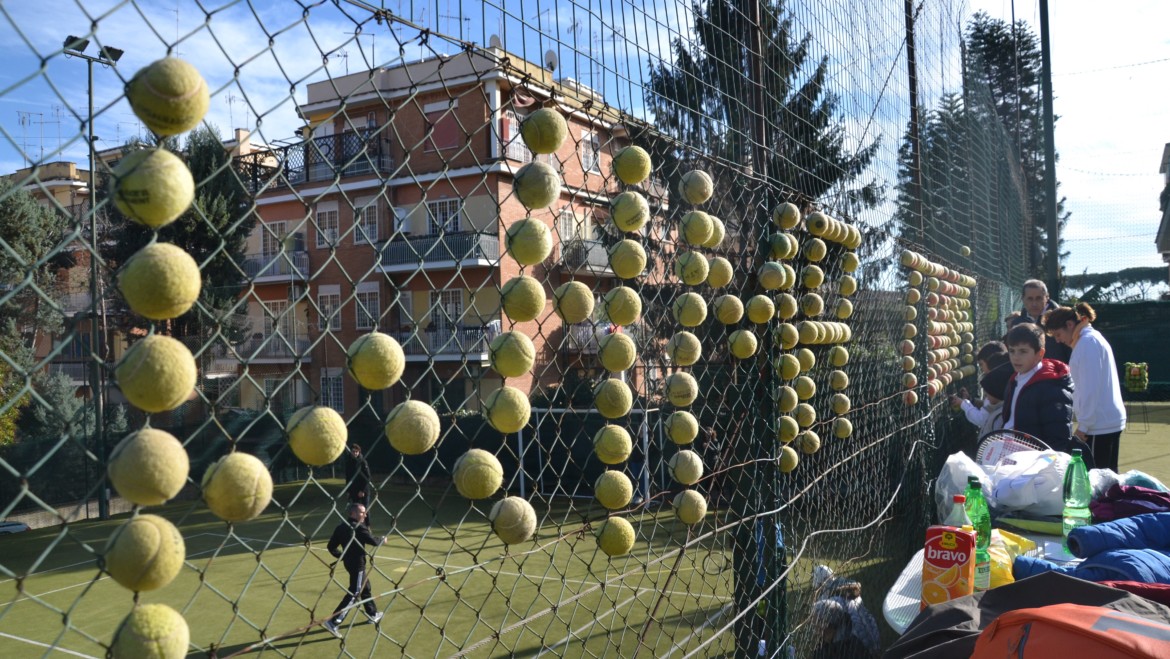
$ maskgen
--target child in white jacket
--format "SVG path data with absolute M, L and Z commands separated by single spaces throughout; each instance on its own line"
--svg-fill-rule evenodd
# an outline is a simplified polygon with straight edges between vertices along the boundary
M 980 385 L 984 393 L 984 399 L 981 406 L 976 406 L 964 396 L 951 396 L 951 404 L 960 406 L 967 420 L 974 425 L 980 428 L 979 436 L 983 437 L 993 431 L 1001 429 L 1003 425 L 1002 415 L 1003 399 L 1007 384 L 1013 372 L 1011 363 L 998 365 L 980 379 Z

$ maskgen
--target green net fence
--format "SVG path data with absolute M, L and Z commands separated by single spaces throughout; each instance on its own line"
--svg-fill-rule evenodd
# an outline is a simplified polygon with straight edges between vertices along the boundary
M 0 537 L 0 648 L 6 656 L 138 654 L 131 615 L 163 625 L 170 606 L 190 632 L 166 631 L 179 653 L 378 656 L 860 656 L 825 644 L 837 632 L 875 653 L 894 637 L 881 618 L 881 600 L 934 520 L 929 485 L 947 454 L 973 444 L 976 430 L 950 413 L 944 392 L 977 387 L 971 352 L 999 334 L 1028 270 L 1034 232 L 1013 138 L 996 119 L 997 93 L 965 55 L 963 2 L 599 2 L 340 2 L 61 3 L 59 18 L 31 5 L 0 4 L 10 61 L 0 99 L 54 108 L 59 138 L 36 138 L 27 120 L 1 126 L 8 173 L 0 187 L 0 516 L 27 532 Z M 207 81 L 211 109 L 190 126 L 169 129 L 150 113 L 174 114 L 197 102 L 170 88 L 180 77 L 134 75 L 165 55 L 189 61 Z M 368 590 L 335 615 L 358 561 Z M 362 503 L 375 546 L 359 546 L 350 503 Z M 175 221 L 151 228 L 143 218 L 169 206 Z M 845 622 L 828 602 L 869 612 Z M 133 490 L 172 475 L 161 494 Z M 195 186 L 189 207 L 180 189 L 187 170 Z

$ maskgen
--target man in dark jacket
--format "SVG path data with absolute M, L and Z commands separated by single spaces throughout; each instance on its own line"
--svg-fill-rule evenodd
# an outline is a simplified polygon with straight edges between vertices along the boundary
M 1043 316 L 1050 311 L 1055 310 L 1059 306 L 1050 299 L 1046 285 L 1042 280 L 1030 279 L 1024 283 L 1022 292 L 1023 300 L 1023 307 L 1019 313 L 1008 320 L 1007 325 L 1008 332 L 1017 325 L 1027 323 L 1042 326 Z M 1044 341 L 1045 357 L 1062 362 L 1067 364 L 1071 356 L 1071 349 L 1054 338 L 1046 335 Z
M 1034 324 L 1026 323 L 1018 325 L 1009 331 L 1005 339 L 1014 373 L 1008 383 L 1005 393 L 1003 409 L 1004 428 L 1017 430 L 1036 437 L 1058 451 L 1068 452 L 1072 446 L 1072 382 L 1067 364 L 1046 358 L 1043 343 L 1044 331 Z
M 370 491 L 371 477 L 369 465 L 365 459 L 360 445 L 355 443 L 350 446 L 350 452 L 346 459 L 345 474 L 348 497 L 351 502 L 361 503 L 368 508 L 370 504 Z
M 371 622 L 377 624 L 381 619 L 383 614 L 378 612 L 372 597 L 368 578 L 366 545 L 379 546 L 385 542 L 386 537 L 374 538 L 365 523 L 366 509 L 364 505 L 354 502 L 347 507 L 348 521 L 339 524 L 332 533 L 327 548 L 331 555 L 341 560 L 349 576 L 349 581 L 346 594 L 329 619 L 324 622 L 323 626 L 334 635 L 340 637 L 339 628 L 347 615 L 350 606 L 356 602 L 360 602 Z

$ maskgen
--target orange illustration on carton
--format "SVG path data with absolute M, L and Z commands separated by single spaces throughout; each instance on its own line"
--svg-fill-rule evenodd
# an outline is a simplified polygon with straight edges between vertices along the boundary
M 922 591 L 921 608 L 973 593 L 974 588 L 975 552 L 976 544 L 974 531 L 967 531 L 955 527 L 939 525 L 928 527 L 923 556 Z

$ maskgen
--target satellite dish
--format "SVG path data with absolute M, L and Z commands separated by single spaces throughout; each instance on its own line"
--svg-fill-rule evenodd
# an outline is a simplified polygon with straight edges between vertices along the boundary
M 489 38 L 489 48 L 496 49 L 502 49 L 502 43 L 499 36 L 493 33 Z
M 544 54 L 544 62 L 545 66 L 550 72 L 555 71 L 558 64 L 558 58 L 555 52 L 550 49 Z

